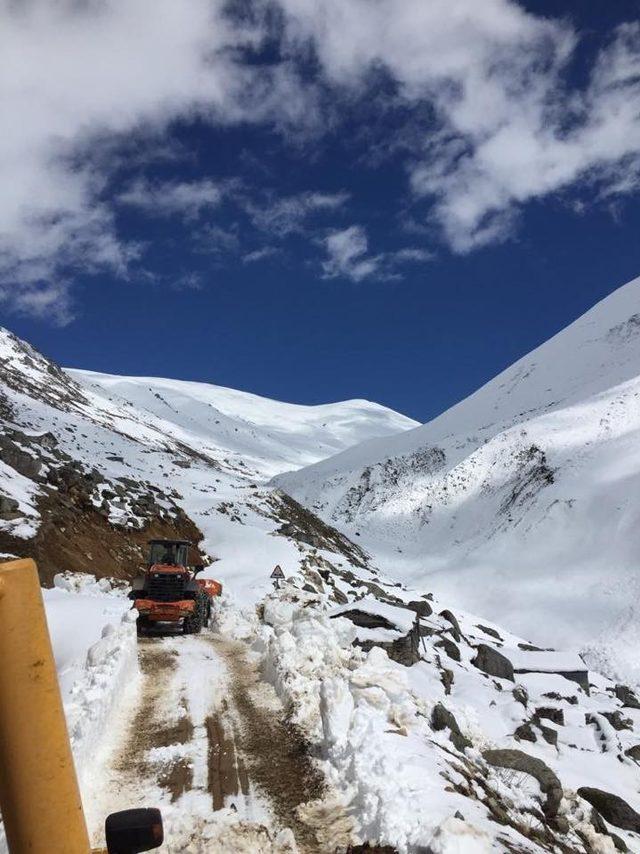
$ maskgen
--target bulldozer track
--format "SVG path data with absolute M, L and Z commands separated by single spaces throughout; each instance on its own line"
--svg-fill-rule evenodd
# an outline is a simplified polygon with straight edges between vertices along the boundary
M 139 640 L 140 687 L 128 711 L 122 711 L 117 745 L 103 763 L 102 778 L 96 788 L 96 803 L 89 810 L 89 818 L 125 807 L 160 805 L 165 816 L 167 852 L 249 851 L 312 853 L 330 850 L 316 842 L 317 828 L 304 823 L 298 815 L 298 806 L 321 797 L 324 791 L 323 778 L 310 757 L 305 742 L 287 720 L 285 712 L 272 687 L 262 681 L 245 644 L 206 631 L 197 636 L 149 637 Z M 202 841 L 209 834 L 217 833 L 215 846 Z M 290 843 L 277 834 L 288 828 Z M 96 821 L 96 841 L 100 834 Z

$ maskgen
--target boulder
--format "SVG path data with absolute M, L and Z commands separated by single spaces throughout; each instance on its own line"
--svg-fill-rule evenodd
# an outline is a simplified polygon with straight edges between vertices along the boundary
M 606 821 L 621 829 L 640 833 L 640 815 L 622 798 L 614 794 L 593 787 L 582 787 L 577 790 L 578 795 L 590 803 Z
M 603 717 L 607 720 L 616 731 L 627 730 L 633 730 L 633 721 L 629 718 L 625 718 L 619 710 L 611 712 L 606 711 L 601 713 Z
M 7 521 L 20 517 L 19 502 L 11 497 L 0 495 L 0 519 Z
M 477 647 L 477 653 L 475 657 L 471 662 L 474 666 L 489 675 L 496 677 L 514 681 L 514 673 L 513 666 L 507 657 L 493 648 L 485 644 L 479 644 Z
M 446 609 L 440 612 L 440 616 L 452 625 L 452 633 L 456 641 L 459 643 L 462 635 L 458 621 L 454 614 L 450 610 Z
M 445 695 L 449 695 L 451 692 L 451 688 L 454 683 L 454 675 L 452 670 L 445 668 L 441 668 L 441 681 L 444 687 Z
M 640 745 L 635 745 L 625 750 L 625 755 L 637 762 L 640 763 Z
M 426 617 L 432 615 L 433 609 L 427 601 L 423 600 L 413 600 L 406 603 L 406 607 L 410 610 L 414 611 L 419 617 Z
M 538 722 L 542 719 L 547 719 L 558 725 L 563 726 L 565 722 L 564 717 L 564 712 L 561 708 L 555 707 L 539 707 L 534 712 L 534 719 Z
M 385 650 L 389 658 L 407 667 L 411 666 L 420 660 L 419 642 L 420 638 L 418 633 L 414 628 L 405 635 L 398 638 L 392 641 L 355 640 L 352 645 L 358 647 L 368 652 L 372 647 L 377 646 Z
M 623 706 L 629 708 L 640 709 L 640 702 L 633 691 L 629 687 L 622 685 L 615 685 L 615 696 L 622 702 Z
M 462 661 L 458 646 L 452 640 L 445 636 L 444 636 L 434 645 L 437 647 L 443 648 L 447 655 L 452 659 L 458 662 Z
M 25 477 L 32 480 L 38 477 L 42 468 L 42 461 L 16 445 L 12 439 L 7 435 L 0 435 L 0 460 Z
M 346 618 L 359 627 L 372 629 L 377 628 L 381 628 L 389 630 L 398 630 L 397 626 L 389 620 L 382 616 L 366 611 L 355 608 L 349 610 L 343 611 L 337 614 L 332 614 L 330 619 L 342 618 Z
M 518 740 L 523 740 L 535 743 L 537 740 L 535 733 L 532 727 L 530 722 L 525 722 L 516 729 L 514 733 L 514 737 Z
M 439 703 L 433 709 L 431 717 L 431 722 L 432 728 L 436 731 L 440 731 L 446 729 L 450 729 L 450 740 L 458 750 L 462 751 L 466 748 L 471 746 L 472 742 L 465 736 L 462 733 L 455 717 L 443 704 Z
M 522 772 L 528 774 L 536 779 L 546 797 L 543 807 L 543 811 L 547 819 L 555 818 L 562 799 L 562 785 L 555 773 L 541 760 L 531 756 L 522 751 L 514 749 L 497 749 L 483 751 L 482 756 L 488 764 L 494 767 L 504 768 Z
M 485 626 L 481 624 L 478 624 L 475 626 L 485 633 L 493 637 L 502 643 L 504 639 L 500 636 L 499 632 L 494 629 L 490 627 Z
M 528 694 L 524 686 L 520 685 L 516 685 L 512 690 L 512 694 L 515 700 L 526 708 L 528 704 Z

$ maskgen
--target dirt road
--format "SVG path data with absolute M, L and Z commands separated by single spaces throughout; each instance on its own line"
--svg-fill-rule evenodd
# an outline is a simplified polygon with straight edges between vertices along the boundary
M 312 854 L 321 850 L 315 830 L 300 820 L 295 809 L 301 804 L 323 796 L 323 778 L 314 766 L 299 735 L 287 724 L 285 711 L 272 688 L 261 680 L 245 644 L 205 631 L 200 636 L 150 637 L 139 641 L 140 686 L 131 692 L 113 726 L 112 748 L 97 763 L 99 777 L 86 811 L 97 843 L 100 837 L 101 817 L 111 811 L 138 806 L 160 806 L 165 820 L 165 852 L 295 852 Z

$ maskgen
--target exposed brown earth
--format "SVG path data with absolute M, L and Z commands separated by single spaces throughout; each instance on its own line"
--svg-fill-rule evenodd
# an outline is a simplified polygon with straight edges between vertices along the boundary
M 152 538 L 172 538 L 187 539 L 196 544 L 202 540 L 202 534 L 193 522 L 183 513 L 178 512 L 174 517 L 155 518 L 141 529 L 125 528 L 111 524 L 106 517 L 91 505 L 79 507 L 70 502 L 68 507 L 56 497 L 44 496 L 38 505 L 43 520 L 35 537 L 29 540 L 15 538 L 0 530 L 0 551 L 22 557 L 31 557 L 37 561 L 42 586 L 52 586 L 54 574 L 61 571 L 88 572 L 99 578 L 106 577 L 129 580 L 144 568 L 148 548 L 147 541 Z M 190 557 L 194 563 L 203 563 L 203 557 L 196 546 Z
M 208 743 L 208 787 L 212 797 L 214 811 L 221 809 L 225 806 L 226 799 L 230 797 L 237 797 L 240 792 L 245 796 L 249 794 L 249 779 L 243 759 L 238 753 L 232 727 L 218 714 L 207 717 L 206 724 Z
M 292 828 L 300 851 L 320 852 L 315 831 L 299 819 L 297 809 L 301 804 L 318 799 L 325 793 L 324 777 L 314 765 L 309 753 L 307 744 L 300 734 L 287 720 L 283 713 L 279 716 L 272 710 L 260 704 L 260 677 L 255 667 L 247 660 L 245 644 L 213 637 L 212 642 L 219 656 L 225 661 L 229 675 L 230 702 L 237 713 L 241 727 L 239 738 L 240 747 L 246 758 L 251 781 L 267 796 L 275 816 L 283 826 Z

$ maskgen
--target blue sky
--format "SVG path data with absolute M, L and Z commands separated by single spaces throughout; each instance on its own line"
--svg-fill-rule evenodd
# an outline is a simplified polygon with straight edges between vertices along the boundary
M 315 403 L 352 397 L 372 398 L 424 421 L 463 397 L 640 271 L 640 35 L 638 2 L 534 3 L 421 0 L 283 0 L 227 6 L 202 0 L 177 6 L 163 0 L 59 5 L 58 15 L 40 0 L 21 10 L 3 3 L 13 84 L 2 98 L 11 130 L 0 146 L 5 195 L 0 205 L 0 308 L 2 323 L 65 365 L 119 373 L 146 374 L 208 381 L 291 401 Z

